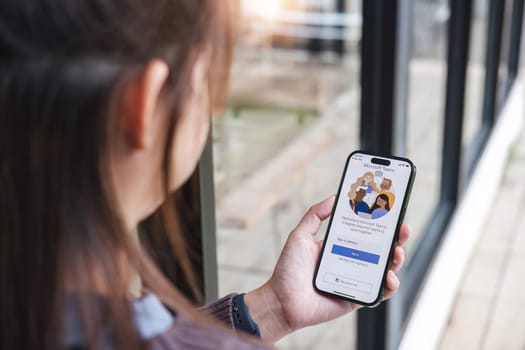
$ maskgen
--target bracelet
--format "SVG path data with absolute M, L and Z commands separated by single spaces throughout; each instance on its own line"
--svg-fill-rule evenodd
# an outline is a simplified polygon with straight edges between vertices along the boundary
M 258 326 L 255 322 L 251 317 L 249 313 L 246 305 L 244 301 L 244 293 L 235 296 L 232 300 L 232 315 L 234 326 L 236 330 L 240 330 L 254 336 L 260 337 L 260 331 Z

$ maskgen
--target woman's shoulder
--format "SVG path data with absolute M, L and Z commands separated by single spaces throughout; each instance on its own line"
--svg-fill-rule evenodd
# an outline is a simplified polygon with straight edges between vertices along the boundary
M 168 330 L 149 339 L 148 343 L 151 349 L 156 350 L 189 349 L 187 350 L 198 349 L 204 350 L 208 349 L 212 350 L 220 349 L 245 350 L 272 349 L 268 346 L 238 337 L 234 334 L 221 329 L 195 323 L 181 317 L 176 317 L 172 325 Z
M 147 292 L 140 298 L 131 301 L 133 320 L 140 338 L 154 350 L 191 349 L 198 349 L 202 350 L 211 349 L 215 350 L 220 349 L 246 350 L 271 348 L 262 344 L 246 340 L 225 329 L 217 328 L 203 324 L 199 324 L 187 319 L 181 315 L 172 315 L 153 292 Z M 79 316 L 76 304 L 77 297 L 73 295 L 68 297 L 64 322 L 65 342 L 68 348 L 81 348 L 85 342 L 84 333 Z M 108 332 L 103 332 L 103 336 L 97 342 L 101 348 L 113 348 Z M 226 296 L 223 301 L 219 300 L 220 307 L 227 303 L 228 298 Z M 212 308 L 217 303 L 213 303 L 210 307 Z
M 160 301 L 155 294 L 149 293 L 140 299 L 133 302 L 133 309 L 135 317 L 135 322 L 142 339 L 147 341 L 151 349 L 155 350 L 188 349 L 188 350 L 195 349 L 233 349 L 264 349 L 268 347 L 261 344 L 254 343 L 236 336 L 233 332 L 207 325 L 198 324 L 185 318 L 182 315 L 172 316 L 166 308 Z

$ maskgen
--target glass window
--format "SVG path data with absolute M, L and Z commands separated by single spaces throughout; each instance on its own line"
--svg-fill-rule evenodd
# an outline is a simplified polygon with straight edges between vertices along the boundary
M 450 15 L 447 0 L 414 0 L 412 55 L 409 70 L 409 84 L 407 130 L 407 156 L 417 165 L 417 175 L 405 221 L 411 224 L 413 228 L 413 236 L 407 244 L 407 252 L 409 258 L 417 245 L 426 225 L 431 218 L 439 200 L 442 145 L 443 115 L 444 111 L 446 81 L 447 39 L 447 23 Z
M 462 144 L 464 151 L 464 170 L 468 170 L 467 168 L 471 161 L 477 151 L 476 136 L 481 130 L 482 120 L 482 114 L 485 83 L 485 61 L 486 57 L 489 15 L 489 1 L 485 0 L 477 0 L 473 2 L 471 26 L 469 56 L 467 66 L 464 118 Z
M 502 31 L 501 48 L 498 77 L 498 84 L 497 103 L 498 109 L 502 105 L 506 97 L 505 95 L 507 92 L 509 75 L 508 68 L 508 61 L 510 50 L 511 31 L 512 23 L 512 18 L 513 4 L 515 0 L 505 0 L 504 3 L 503 26 Z
M 262 1 L 245 0 L 236 2 L 236 43 L 228 105 L 224 114 L 213 119 L 214 172 L 217 202 L 219 285 L 219 295 L 234 291 L 242 292 L 253 289 L 269 278 L 287 236 L 310 206 L 337 191 L 346 158 L 351 151 L 359 148 L 359 61 L 359 42 L 361 34 L 361 4 L 359 0 L 335 1 Z M 282 340 L 277 346 L 282 349 L 313 348 L 350 349 L 355 343 L 355 322 L 357 313 L 353 313 L 336 321 L 302 330 Z M 323 238 L 326 228 L 326 222 L 318 234 Z

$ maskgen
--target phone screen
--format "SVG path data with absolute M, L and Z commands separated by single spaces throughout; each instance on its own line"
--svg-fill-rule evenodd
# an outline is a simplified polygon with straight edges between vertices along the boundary
M 360 152 L 354 152 L 348 158 L 331 219 L 328 228 L 319 264 L 314 280 L 314 285 L 319 291 L 339 296 L 366 305 L 374 305 L 381 296 L 383 279 L 387 268 L 394 241 L 405 207 L 415 168 L 409 160 L 401 158 L 380 157 Z

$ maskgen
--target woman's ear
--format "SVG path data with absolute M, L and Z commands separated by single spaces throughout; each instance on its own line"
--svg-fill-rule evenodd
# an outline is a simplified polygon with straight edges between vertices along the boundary
M 130 146 L 135 149 L 144 149 L 150 147 L 156 135 L 157 128 L 155 127 L 156 117 L 161 108 L 162 99 L 161 98 L 162 89 L 165 83 L 169 73 L 169 68 L 165 61 L 158 59 L 153 59 L 148 63 L 143 71 L 128 82 L 124 88 L 119 107 L 118 124 Z

